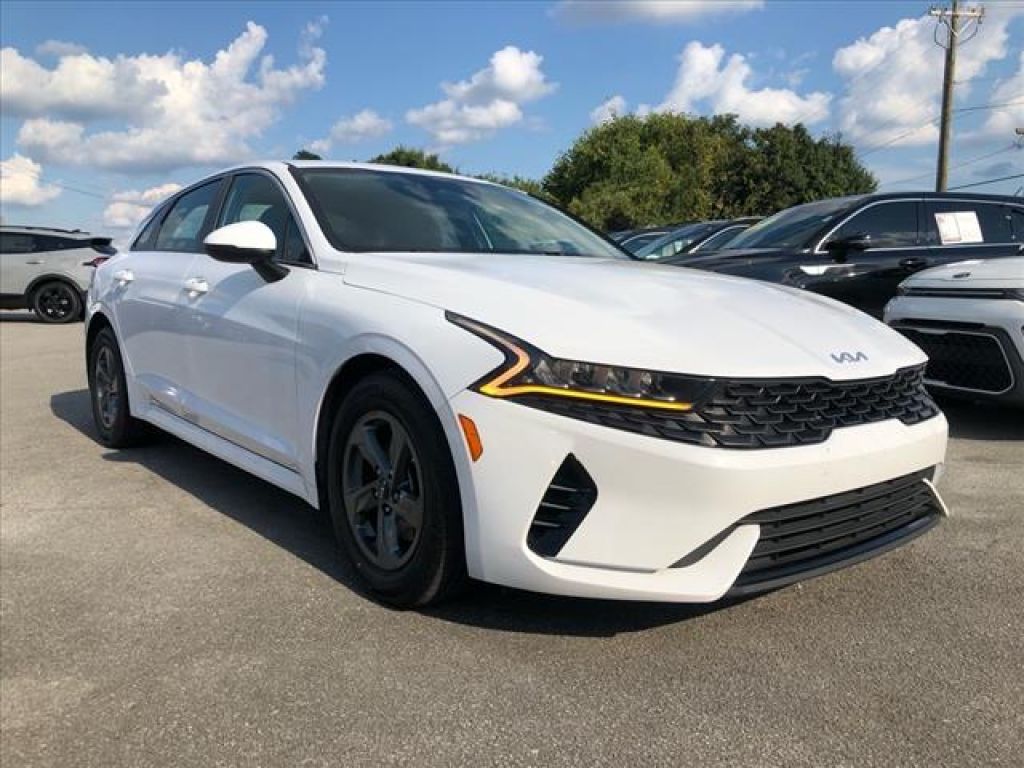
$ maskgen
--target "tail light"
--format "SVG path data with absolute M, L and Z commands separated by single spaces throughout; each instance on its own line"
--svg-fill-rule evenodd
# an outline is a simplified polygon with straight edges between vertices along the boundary
M 98 267 L 106 261 L 109 260 L 110 256 L 103 255 L 105 256 L 98 256 L 91 260 L 83 262 L 81 266 L 87 266 L 95 268 Z

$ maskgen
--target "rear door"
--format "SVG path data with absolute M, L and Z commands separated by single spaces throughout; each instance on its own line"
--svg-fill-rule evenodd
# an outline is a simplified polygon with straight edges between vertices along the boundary
M 1024 236 L 1019 223 L 1024 219 L 1024 206 L 996 201 L 986 201 L 942 198 L 926 200 L 926 234 L 932 259 L 937 265 L 971 259 L 986 259 L 1019 255 Z
M 870 237 L 868 248 L 829 254 L 837 267 L 826 271 L 822 278 L 808 285 L 811 290 L 829 296 L 881 318 L 886 302 L 895 295 L 900 282 L 914 272 L 929 266 L 931 259 L 929 249 L 922 236 L 919 225 L 921 205 L 919 199 L 905 198 L 871 203 L 850 216 L 823 239 L 816 250 L 828 252 L 829 242 L 857 235 Z
M 111 298 L 128 365 L 143 396 L 151 403 L 177 416 L 182 416 L 181 392 L 186 366 L 186 343 L 182 331 L 186 292 L 185 282 L 188 271 L 200 250 L 214 218 L 222 186 L 221 178 L 190 189 L 165 207 L 142 233 L 130 252 L 117 259 Z
M 40 255 L 36 253 L 35 239 L 32 234 L 13 232 L 0 233 L 0 293 L 6 298 L 22 297 L 32 280 L 39 272 L 41 261 Z
M 285 192 L 268 172 L 255 171 L 236 174 L 231 181 L 216 228 L 242 221 L 261 221 L 274 232 L 278 245 L 275 260 L 289 269 L 286 276 L 269 283 L 251 265 L 220 262 L 202 253 L 192 262 L 187 277 L 192 290 L 187 293 L 184 329 L 189 363 L 183 394 L 186 417 L 206 430 L 286 468 L 297 470 L 296 456 L 299 444 L 296 393 L 295 349 L 300 303 L 317 274 L 303 233 Z

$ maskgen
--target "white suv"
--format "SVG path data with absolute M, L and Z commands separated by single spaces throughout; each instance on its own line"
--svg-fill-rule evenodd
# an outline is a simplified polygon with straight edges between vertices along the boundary
M 45 323 L 68 323 L 82 318 L 84 297 L 96 267 L 116 252 L 109 238 L 95 237 L 86 232 L 32 227 L 4 226 L 0 228 L 0 309 L 31 309 Z
M 619 247 L 549 206 L 515 190 L 467 178 L 391 167 L 299 162 L 240 167 L 203 180 L 166 201 L 144 224 L 131 248 L 98 268 L 89 296 L 86 339 L 89 383 L 99 438 L 110 447 L 127 445 L 147 421 L 298 496 L 328 513 L 343 550 L 376 596 L 401 606 L 423 605 L 451 594 L 468 576 L 525 589 L 581 596 L 695 602 L 771 588 L 856 562 L 907 541 L 933 526 L 945 512 L 931 484 L 945 456 L 947 423 L 923 387 L 924 354 L 901 335 L 862 313 L 820 296 L 766 283 L 633 261 Z

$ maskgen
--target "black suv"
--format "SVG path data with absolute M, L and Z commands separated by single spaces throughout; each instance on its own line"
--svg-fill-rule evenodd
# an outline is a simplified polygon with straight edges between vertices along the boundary
M 885 304 L 895 295 L 900 282 L 911 274 L 924 268 L 967 259 L 985 259 L 1024 254 L 1024 200 L 1015 197 L 953 193 L 910 193 L 906 192 L 828 199 L 786 209 L 745 230 L 728 244 L 728 249 L 707 253 L 683 254 L 660 262 L 753 278 L 801 288 L 832 297 L 881 318 Z

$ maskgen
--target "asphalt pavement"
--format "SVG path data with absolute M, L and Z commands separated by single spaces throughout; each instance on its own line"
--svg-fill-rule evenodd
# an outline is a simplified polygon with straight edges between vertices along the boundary
M 110 451 L 95 442 L 84 375 L 81 324 L 50 328 L 19 314 L 3 313 L 0 322 L 0 760 L 4 768 L 96 766 L 351 766 L 370 765 L 649 766 L 1020 766 L 1024 749 L 1024 413 L 966 405 L 948 407 L 953 437 L 941 489 L 954 517 L 908 546 L 861 565 L 742 603 L 695 607 L 563 599 L 481 586 L 460 602 L 426 613 L 389 611 L 359 593 L 317 514 L 302 502 L 167 435 L 138 450 Z

